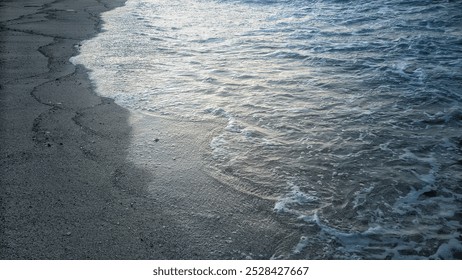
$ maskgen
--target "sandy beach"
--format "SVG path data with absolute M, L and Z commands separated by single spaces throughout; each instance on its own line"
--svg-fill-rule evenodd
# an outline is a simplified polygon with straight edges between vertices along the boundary
M 278 252 L 278 248 L 290 248 L 300 237 L 295 229 L 288 229 L 272 214 L 274 202 L 242 193 L 206 173 L 208 144 L 215 130 L 224 124 L 218 123 L 196 123 L 161 118 L 128 111 L 106 98 L 99 97 L 94 93 L 85 68 L 72 65 L 68 59 L 77 54 L 80 42 L 96 35 L 101 23 L 99 15 L 103 12 L 121 5 L 124 1 L 98 0 L 36 0 L 0 2 L 1 16 L 0 165 L 0 259 L 243 259 L 247 258 L 268 259 Z

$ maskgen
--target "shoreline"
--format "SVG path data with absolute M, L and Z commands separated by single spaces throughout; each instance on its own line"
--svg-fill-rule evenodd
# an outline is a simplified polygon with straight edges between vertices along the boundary
M 100 29 L 100 13 L 121 5 L 126 1 L 94 0 L 74 1 L 33 0 L 28 1 L 2 2 L 1 40 L 2 60 L 0 99 L 0 223 L 0 259 L 268 259 L 293 247 L 299 240 L 298 230 L 287 228 L 272 212 L 273 202 L 243 194 L 211 177 L 205 170 L 208 140 L 219 125 L 211 123 L 195 123 L 166 119 L 128 111 L 107 98 L 96 95 L 85 68 L 71 64 L 68 59 L 77 53 L 76 44 L 97 34 Z

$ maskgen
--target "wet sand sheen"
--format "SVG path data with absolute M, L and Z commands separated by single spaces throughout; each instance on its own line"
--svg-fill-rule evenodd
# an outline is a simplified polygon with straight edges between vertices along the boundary
M 30 0 L 26 1 L 2 1 L 1 6 L 1 51 L 0 132 L 0 247 L 0 259 L 195 259 L 270 258 L 280 250 L 285 251 L 298 242 L 297 230 L 285 228 L 272 214 L 273 202 L 242 194 L 210 177 L 204 170 L 207 165 L 207 144 L 212 132 L 222 124 L 182 122 L 144 115 L 137 115 L 115 104 L 112 100 L 95 95 L 85 69 L 73 66 L 68 60 L 76 54 L 76 45 L 95 34 L 99 26 L 99 14 L 124 3 L 122 1 L 96 0 L 72 1 Z

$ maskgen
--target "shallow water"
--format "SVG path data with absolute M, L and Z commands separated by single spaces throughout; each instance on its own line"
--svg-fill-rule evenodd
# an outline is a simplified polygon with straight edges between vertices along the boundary
M 288 0 L 283 1 L 167 0 L 128 0 L 126 6 L 104 14 L 104 32 L 81 45 L 81 54 L 72 60 L 89 68 L 99 94 L 114 98 L 118 103 L 131 109 L 180 118 L 197 120 L 222 119 L 229 123 L 210 143 L 212 163 L 209 173 L 244 192 L 275 201 L 274 213 L 302 231 L 299 243 L 287 252 L 275 252 L 274 258 L 357 258 L 376 259 L 461 258 L 462 182 L 462 1 L 345 1 L 323 0 L 316 1 Z

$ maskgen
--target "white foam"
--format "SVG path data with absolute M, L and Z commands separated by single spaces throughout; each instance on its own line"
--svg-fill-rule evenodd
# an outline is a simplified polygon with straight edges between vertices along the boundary
M 389 146 L 391 143 L 391 141 L 387 141 L 386 143 L 379 144 L 379 148 L 383 151 L 385 151 L 389 152 L 394 153 L 392 149 L 389 148 Z
M 317 203 L 319 199 L 312 194 L 307 194 L 301 191 L 299 186 L 289 183 L 290 187 L 290 191 L 283 196 L 278 199 L 274 206 L 274 210 L 278 213 L 282 213 L 301 214 L 294 209 L 294 206 L 298 206 L 302 205 L 306 206 L 309 204 Z
M 299 254 L 308 246 L 309 242 L 309 240 L 307 236 L 301 236 L 298 244 L 293 248 L 292 253 L 295 254 Z
M 361 205 L 362 205 L 366 202 L 367 198 L 367 195 L 371 193 L 374 188 L 374 187 L 372 184 L 371 186 L 364 188 L 356 192 L 355 191 L 354 197 L 355 195 L 354 201 L 353 199 L 354 208 L 356 208 Z
M 429 157 L 420 157 L 411 152 L 407 147 L 405 150 L 404 148 L 404 154 L 400 155 L 398 159 L 405 160 L 413 160 L 423 162 L 429 165 L 430 169 L 428 173 L 426 174 L 421 174 L 414 170 L 410 171 L 420 180 L 428 185 L 432 185 L 435 184 L 437 177 L 436 177 L 439 170 L 439 166 L 438 162 L 434 156 L 431 152 Z
M 223 161 L 228 160 L 230 155 L 229 154 L 227 147 L 228 142 L 224 139 L 222 135 L 213 138 L 210 143 L 210 146 L 212 150 L 212 157 L 216 160 Z
M 460 254 L 462 254 L 462 242 L 455 237 L 456 238 L 451 238 L 448 242 L 441 244 L 435 254 L 431 256 L 431 258 L 438 259 L 455 259 L 455 256 L 454 256 L 456 252 Z

